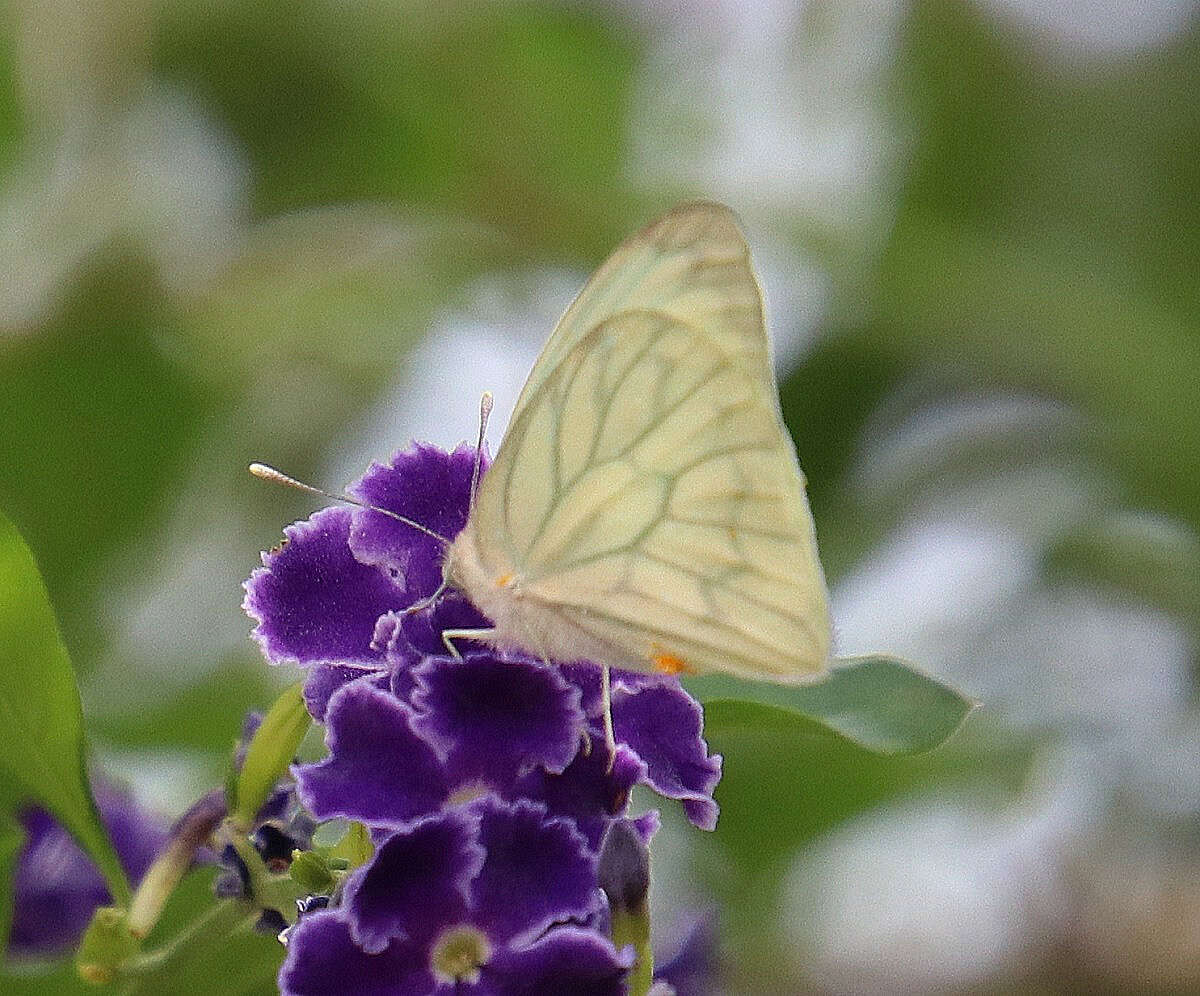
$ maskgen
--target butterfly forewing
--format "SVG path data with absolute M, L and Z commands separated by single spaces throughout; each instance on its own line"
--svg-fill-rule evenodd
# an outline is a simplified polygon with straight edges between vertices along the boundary
M 520 601 L 513 609 L 530 617 L 529 630 L 544 634 L 555 626 L 589 634 L 610 663 L 647 668 L 666 655 L 698 670 L 724 670 L 750 677 L 797 680 L 823 672 L 830 647 L 827 602 L 802 480 L 791 443 L 779 417 L 761 321 L 734 329 L 720 324 L 726 309 L 711 307 L 692 321 L 681 321 L 664 310 L 627 309 L 607 316 L 576 340 L 524 399 L 477 497 L 474 540 L 487 569 L 519 578 Z M 741 257 L 747 286 L 755 286 L 743 245 Z M 728 342 L 737 336 L 759 340 L 730 351 Z M 636 288 L 647 285 L 635 275 L 624 280 Z
M 739 357 L 753 376 L 770 379 L 770 352 L 763 328 L 762 299 L 749 259 L 749 251 L 733 213 L 723 205 L 701 202 L 681 205 L 625 241 L 594 274 L 561 319 L 535 365 L 515 406 L 514 419 L 553 372 L 589 332 L 620 312 L 654 311 L 701 330 L 730 357 Z

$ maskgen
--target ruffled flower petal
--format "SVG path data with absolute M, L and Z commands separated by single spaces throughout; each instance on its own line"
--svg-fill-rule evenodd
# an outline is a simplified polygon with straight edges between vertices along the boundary
M 660 795 L 681 800 L 688 819 L 700 829 L 712 830 L 716 826 L 718 807 L 712 796 L 721 774 L 721 756 L 708 754 L 707 745 L 701 735 L 703 720 L 702 708 L 676 682 L 663 680 L 633 687 L 619 684 L 613 688 L 612 701 L 614 731 L 618 741 L 629 745 L 646 765 L 646 783 Z
M 579 750 L 584 723 L 579 690 L 554 669 L 515 655 L 471 654 L 461 660 L 445 657 L 429 658 L 413 672 L 418 684 L 411 699 L 416 713 L 412 725 L 443 758 L 456 781 L 479 780 L 498 786 L 511 784 L 518 776 L 537 766 L 560 773 Z
M 406 938 L 423 945 L 442 925 L 459 923 L 467 916 L 468 889 L 485 861 L 485 849 L 476 841 L 478 819 L 474 814 L 460 811 L 443 813 L 397 831 L 380 845 L 371 861 L 347 882 L 344 901 L 354 937 L 367 952 L 382 952 L 395 938 Z
M 475 922 L 497 941 L 536 937 L 552 924 L 575 918 L 583 919 L 597 910 L 596 859 L 581 834 L 567 820 L 547 818 L 546 807 L 523 800 L 509 804 L 486 798 L 474 804 L 480 818 L 479 841 L 488 854 L 470 892 Z
M 465 527 L 476 449 L 463 445 L 450 454 L 428 444 L 415 444 L 411 449 L 395 453 L 389 464 L 373 463 L 365 475 L 348 490 L 351 496 L 412 520 L 450 541 Z M 348 544 L 360 562 L 383 568 L 405 586 L 413 601 L 431 594 L 441 582 L 444 547 L 439 541 L 391 517 L 366 509 L 355 509 Z
M 347 921 L 341 911 L 321 911 L 304 916 L 290 935 L 286 958 L 278 976 L 279 992 L 285 996 L 342 996 L 351 992 L 357 996 L 395 996 L 435 993 L 436 983 L 419 949 L 401 940 L 374 954 L 369 954 L 355 943 Z
M 524 948 L 503 951 L 489 966 L 481 985 L 469 991 L 475 996 L 540 996 L 553 993 L 570 994 L 574 996 L 623 996 L 626 992 L 626 978 L 633 957 L 631 951 L 617 952 L 609 941 L 595 932 L 568 926 L 552 930 L 541 940 Z
M 376 622 L 382 614 L 407 605 L 405 590 L 385 572 L 356 560 L 348 544 L 352 512 L 342 508 L 324 508 L 307 520 L 285 528 L 285 545 L 262 556 L 264 567 L 256 570 L 244 585 L 246 592 L 243 608 L 258 624 L 252 634 L 271 663 L 292 662 L 304 664 L 333 661 L 381 665 L 384 656 L 371 646 Z
M 331 699 L 326 717 L 329 756 L 318 763 L 294 767 L 299 798 L 317 820 L 340 818 L 357 820 L 369 825 L 397 825 L 439 809 L 449 790 L 440 761 L 430 747 L 411 728 L 411 710 L 389 693 L 364 682 L 354 682 L 340 689 Z

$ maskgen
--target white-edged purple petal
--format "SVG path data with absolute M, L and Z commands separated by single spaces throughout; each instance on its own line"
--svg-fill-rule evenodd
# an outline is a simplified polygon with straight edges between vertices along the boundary
M 412 698 L 415 714 L 412 725 L 446 761 L 448 770 L 456 781 L 481 780 L 496 786 L 508 786 L 521 775 L 535 767 L 561 773 L 579 749 L 584 723 L 578 688 L 566 680 L 557 669 L 533 662 L 524 656 L 481 653 L 459 658 L 429 657 L 412 672 L 417 682 Z
M 470 811 L 443 812 L 396 831 L 379 846 L 371 861 L 348 879 L 343 900 L 355 939 L 366 952 L 381 952 L 396 938 L 407 938 L 421 948 L 445 926 L 463 922 L 466 918 L 470 884 L 485 862 L 485 851 L 478 841 L 478 816 Z
M 303 917 L 289 936 L 287 954 L 278 977 L 278 987 L 282 996 L 342 996 L 351 992 L 357 996 L 392 996 L 435 993 L 436 984 L 420 949 L 401 940 L 372 955 L 355 944 L 341 910 L 316 912 Z
M 367 503 L 408 518 L 450 541 L 465 527 L 476 448 L 463 445 L 450 454 L 427 444 L 418 444 L 394 454 L 389 464 L 373 463 L 364 476 L 349 488 L 350 495 Z M 442 581 L 443 545 L 431 537 L 395 519 L 368 509 L 355 509 L 349 539 L 350 548 L 361 562 L 381 567 L 404 585 L 414 600 L 431 594 Z
M 664 680 L 630 687 L 624 684 L 614 685 L 612 697 L 613 724 L 617 741 L 629 745 L 646 765 L 645 783 L 661 795 L 681 800 L 688 819 L 700 829 L 715 829 L 719 809 L 712 795 L 721 773 L 720 755 L 709 755 L 702 735 L 703 714 L 701 707 L 677 682 Z
M 473 921 L 502 945 L 516 938 L 533 938 L 553 924 L 570 919 L 583 919 L 596 911 L 600 899 L 597 884 L 595 855 L 588 849 L 587 842 L 568 820 L 548 817 L 544 806 L 523 800 L 508 804 L 486 797 L 472 806 L 479 815 L 479 840 L 488 855 L 471 888 Z
M 534 944 L 520 948 L 503 950 L 490 962 L 479 985 L 467 991 L 476 996 L 543 996 L 547 994 L 570 994 L 574 996 L 623 996 L 626 992 L 627 974 L 633 959 L 632 951 L 617 952 L 609 940 L 595 932 L 571 926 L 562 926 L 552 930 Z
M 384 613 L 407 605 L 405 591 L 383 571 L 356 561 L 348 546 L 351 512 L 343 508 L 326 508 L 315 513 L 310 519 L 285 528 L 285 545 L 262 556 L 264 566 L 254 571 L 244 585 L 246 593 L 242 608 L 258 623 L 252 634 L 271 663 L 292 662 L 304 664 L 333 661 L 351 662 L 380 666 L 384 656 L 371 646 L 377 618 Z
M 411 710 L 391 694 L 365 682 L 354 682 L 338 690 L 330 701 L 326 716 L 329 756 L 318 763 L 294 767 L 299 798 L 317 820 L 340 818 L 357 820 L 369 825 L 397 825 L 439 809 L 449 790 L 441 763 L 434 752 L 411 728 Z

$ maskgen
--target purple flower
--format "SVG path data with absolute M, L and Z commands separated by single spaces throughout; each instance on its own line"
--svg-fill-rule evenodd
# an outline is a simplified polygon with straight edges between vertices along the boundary
M 596 857 L 569 821 L 549 817 L 544 807 L 528 802 L 504 803 L 485 797 L 469 805 L 402 826 L 381 842 L 373 859 L 347 881 L 341 907 L 305 916 L 290 936 L 287 957 L 279 977 L 280 991 L 297 996 L 349 992 L 363 993 L 528 994 L 556 992 L 622 994 L 630 956 L 618 953 L 594 925 L 603 921 L 603 902 L 596 887 Z
M 573 818 L 596 847 L 608 821 L 624 813 L 632 785 L 643 782 L 662 795 L 681 800 L 690 821 L 707 830 L 716 825 L 717 807 L 711 795 L 720 775 L 720 758 L 706 753 L 700 708 L 673 678 L 613 672 L 612 713 L 619 750 L 611 764 L 603 749 L 603 720 L 598 667 L 576 662 L 552 669 L 524 654 L 469 653 L 460 661 L 446 654 L 442 629 L 486 625 L 486 621 L 458 592 L 446 592 L 433 605 L 411 613 L 406 608 L 434 593 L 441 581 L 442 544 L 414 528 L 371 509 L 326 509 L 286 530 L 287 540 L 246 583 L 245 609 L 257 620 L 255 635 L 269 660 L 313 665 L 304 694 L 313 717 L 324 722 L 338 691 L 348 685 L 358 689 L 336 726 L 346 728 L 327 763 L 297 772 L 302 790 L 321 811 L 375 823 L 412 819 L 475 787 L 510 798 L 526 794 Z M 419 444 L 371 470 L 348 490 L 375 506 L 409 517 L 448 539 L 466 524 L 474 451 L 462 446 L 451 454 Z M 367 744 L 350 730 L 357 722 L 379 732 L 366 755 L 343 743 Z M 395 709 L 365 694 L 368 687 L 391 695 Z M 406 779 L 394 771 L 404 764 L 423 775 Z
M 584 661 L 547 665 L 526 654 L 463 644 L 461 658 L 446 652 L 443 629 L 485 627 L 488 623 L 460 592 L 446 591 L 428 603 L 442 582 L 443 543 L 379 511 L 326 509 L 287 529 L 287 545 L 269 554 L 246 583 L 245 609 L 258 622 L 254 634 L 270 662 L 310 665 L 304 698 L 311 714 L 326 725 L 327 757 L 294 767 L 297 797 L 315 820 L 356 820 L 370 830 L 376 853 L 288 932 L 288 954 L 279 982 L 289 993 L 622 993 L 632 953 L 615 951 L 608 937 L 609 907 L 598 880 L 598 860 L 607 832 L 616 825 L 643 849 L 658 827 L 657 812 L 628 817 L 630 793 L 638 783 L 681 802 L 692 823 L 711 830 L 718 816 L 713 794 L 722 760 L 707 753 L 700 707 L 673 678 L 613 671 L 611 704 L 616 754 L 605 746 L 600 667 Z M 378 508 L 403 515 L 449 540 L 466 524 L 474 452 L 417 446 L 375 466 L 349 492 Z
M 8 943 L 8 956 L 21 958 L 48 957 L 68 950 L 78 943 L 96 908 L 113 901 L 98 870 L 67 832 L 46 810 L 33 806 L 19 814 L 27 838 L 18 856 L 13 879 L 13 914 Z M 129 796 L 100 781 L 94 787 L 100 815 L 127 876 L 135 885 L 143 876 L 167 838 L 165 824 L 139 808 Z
M 441 580 L 442 547 L 436 540 L 384 514 L 365 508 L 327 508 L 285 530 L 285 545 L 263 556 L 263 564 L 246 583 L 245 611 L 258 622 L 253 634 L 270 661 L 309 664 L 333 663 L 385 670 L 392 659 L 410 664 L 425 651 L 445 652 L 438 636 L 436 646 L 425 646 L 432 635 L 428 614 L 399 615 L 404 609 L 434 592 Z M 465 526 L 475 452 L 464 446 L 449 454 L 432 447 L 419 445 L 396 455 L 389 465 L 374 464 L 348 491 L 365 501 L 423 524 L 449 539 Z M 482 618 L 452 594 L 442 612 L 453 611 L 460 617 L 444 625 L 481 625 Z

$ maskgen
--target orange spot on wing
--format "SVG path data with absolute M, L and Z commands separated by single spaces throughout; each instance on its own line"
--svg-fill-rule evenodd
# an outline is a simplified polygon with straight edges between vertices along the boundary
M 695 670 L 683 659 L 675 655 L 664 652 L 651 653 L 650 658 L 656 670 L 660 673 L 669 675 L 690 674 L 696 674 Z
M 515 578 L 515 574 L 511 572 L 502 575 L 495 579 L 495 584 L 497 588 L 505 588 L 511 586 Z

